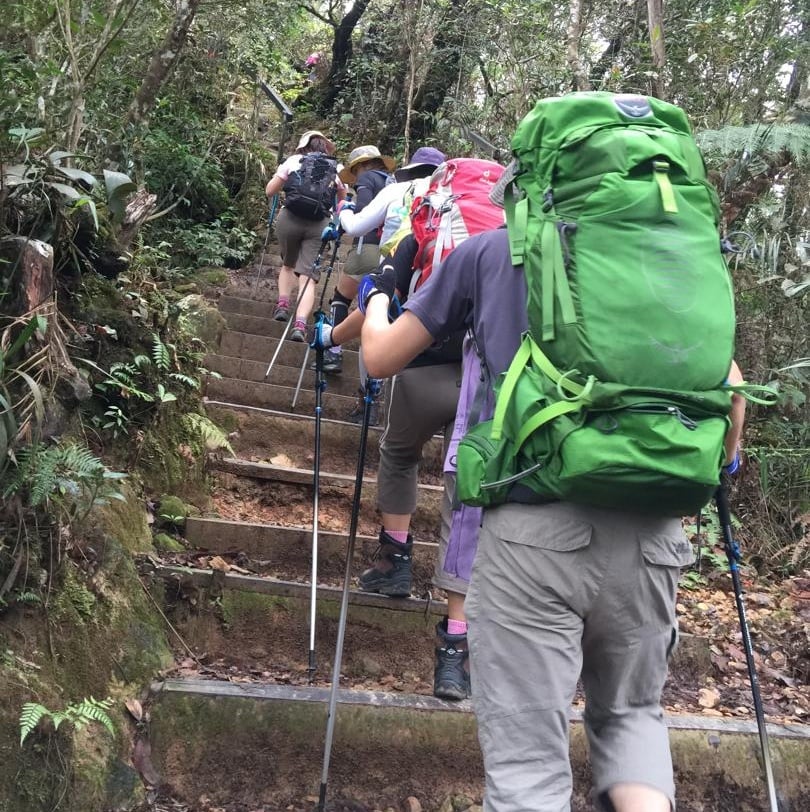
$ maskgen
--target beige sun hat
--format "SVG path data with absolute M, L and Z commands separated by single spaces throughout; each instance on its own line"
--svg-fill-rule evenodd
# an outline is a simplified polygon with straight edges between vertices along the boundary
M 345 166 L 339 173 L 340 179 L 347 184 L 351 184 L 355 183 L 357 179 L 354 168 L 360 164 L 375 159 L 381 159 L 389 172 L 393 172 L 396 167 L 396 160 L 389 156 L 383 156 L 377 147 L 372 145 L 363 145 L 352 150 Z
M 324 139 L 327 143 L 330 154 L 333 154 L 335 150 L 335 144 L 325 135 L 320 131 L 314 130 L 312 131 L 307 131 L 302 134 L 296 148 L 298 150 L 305 148 L 313 137 L 319 137 Z

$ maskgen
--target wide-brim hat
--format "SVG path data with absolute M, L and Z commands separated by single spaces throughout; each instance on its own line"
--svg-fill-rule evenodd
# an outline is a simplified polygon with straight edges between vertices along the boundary
M 420 147 L 411 156 L 410 161 L 407 165 L 396 170 L 395 175 L 397 181 L 406 181 L 411 179 L 417 172 L 415 171 L 429 167 L 432 171 L 446 161 L 446 155 L 438 149 L 431 147 Z M 425 175 L 424 171 L 418 174 Z
M 313 137 L 319 137 L 324 139 L 327 143 L 330 154 L 333 154 L 335 150 L 335 145 L 331 140 L 320 131 L 315 130 L 311 131 L 307 131 L 302 134 L 296 148 L 298 150 L 305 148 Z
M 356 182 L 357 177 L 354 171 L 355 167 L 370 160 L 379 159 L 383 162 L 386 168 L 389 172 L 393 172 L 396 167 L 396 160 L 390 156 L 383 156 L 377 147 L 372 145 L 363 145 L 352 150 L 344 167 L 339 174 L 341 180 L 347 184 L 352 184 Z

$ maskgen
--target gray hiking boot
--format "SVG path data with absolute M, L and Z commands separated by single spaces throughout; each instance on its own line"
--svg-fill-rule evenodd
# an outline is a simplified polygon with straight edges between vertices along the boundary
M 361 590 L 388 596 L 401 597 L 406 597 L 410 595 L 412 578 L 412 555 L 413 543 L 409 534 L 407 543 L 398 543 L 382 529 L 379 536 L 380 545 L 375 555 L 375 564 L 360 575 L 359 582 Z
M 346 421 L 360 425 L 362 423 L 365 407 L 365 392 L 361 388 L 358 392 L 358 399 L 355 405 L 346 417 Z M 370 408 L 369 426 L 377 426 L 379 423 L 379 406 L 378 399 L 375 397 L 372 401 Z
M 294 327 L 291 331 L 289 335 L 289 339 L 294 342 L 301 343 L 306 342 L 306 338 L 305 331 L 298 327 Z
M 284 322 L 288 321 L 289 317 L 289 307 L 277 303 L 273 315 L 273 320 L 277 321 Z
M 461 700 L 470 696 L 469 654 L 466 634 L 460 635 L 452 635 L 447 633 L 447 619 L 445 618 L 436 625 L 437 639 L 435 654 L 434 679 L 434 696 L 450 700 Z

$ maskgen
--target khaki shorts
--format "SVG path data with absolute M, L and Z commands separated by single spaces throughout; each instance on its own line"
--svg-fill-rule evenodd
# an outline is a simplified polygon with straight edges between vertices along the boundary
M 349 276 L 356 278 L 358 282 L 364 275 L 376 272 L 381 258 L 380 246 L 376 244 L 364 244 L 359 253 L 356 246 L 351 246 L 344 268 L 344 273 Z
M 509 504 L 485 512 L 466 605 L 473 695 L 486 775 L 485 808 L 490 812 L 512 812 L 518 809 L 569 812 L 572 785 L 568 738 L 570 706 L 580 675 L 587 700 L 584 716 L 596 799 L 618 783 L 639 783 L 658 789 L 674 803 L 674 786 L 668 736 L 660 703 L 669 657 L 677 640 L 676 591 L 680 569 L 693 559 L 679 520 L 558 503 L 532 506 Z
M 322 244 L 321 235 L 324 229 L 328 224 L 328 218 L 318 221 L 311 221 L 300 218 L 289 212 L 286 208 L 282 208 L 275 224 L 275 231 L 283 264 L 288 267 L 292 267 L 297 275 L 308 276 L 316 282 L 320 279 L 320 271 L 313 268 Z

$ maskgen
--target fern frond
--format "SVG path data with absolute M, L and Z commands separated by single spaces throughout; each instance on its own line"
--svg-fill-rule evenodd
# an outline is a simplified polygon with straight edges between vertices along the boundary
M 194 434 L 198 436 L 205 446 L 208 451 L 215 451 L 221 449 L 226 450 L 233 455 L 234 451 L 225 433 L 206 416 L 195 413 L 189 413 L 183 416 L 183 421 L 188 429 Z
M 153 333 L 152 359 L 156 367 L 160 370 L 167 371 L 170 367 L 171 359 L 168 347 L 163 342 L 157 334 Z
M 787 124 L 732 126 L 725 127 L 718 130 L 706 130 L 696 134 L 695 138 L 702 151 L 726 158 L 730 158 L 745 152 L 751 156 L 772 156 L 786 151 L 794 162 L 801 163 L 810 161 L 810 126 L 794 123 Z
M 174 373 L 170 373 L 169 377 L 182 383 L 183 383 L 193 389 L 199 389 L 201 384 L 199 380 L 183 373 L 176 372 Z
M 113 703 L 113 699 L 96 700 L 92 697 L 83 700 L 77 705 L 68 707 L 72 710 L 72 721 L 79 730 L 91 721 L 99 722 L 112 736 L 115 736 L 115 731 L 113 723 L 107 712 Z
M 28 702 L 22 706 L 19 723 L 20 729 L 20 745 L 22 745 L 27 737 L 43 717 L 50 714 L 47 708 L 38 703 Z

